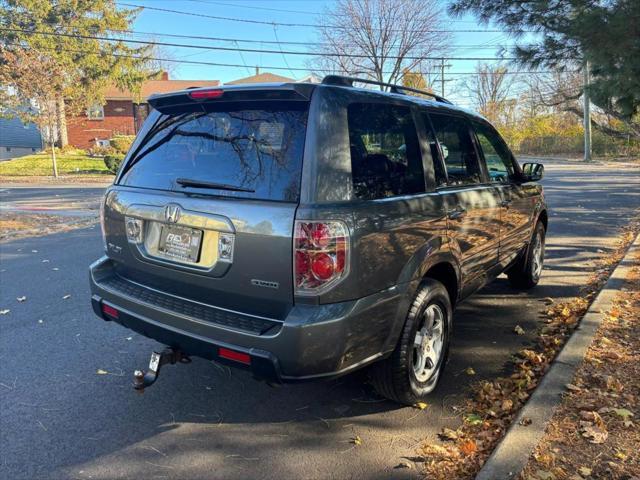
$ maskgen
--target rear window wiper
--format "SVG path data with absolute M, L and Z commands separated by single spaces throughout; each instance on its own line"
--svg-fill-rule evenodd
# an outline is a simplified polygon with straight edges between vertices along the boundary
M 232 191 L 245 192 L 254 193 L 255 190 L 243 187 L 220 183 L 204 181 L 202 180 L 183 178 L 179 178 L 174 181 L 178 184 L 183 187 L 204 188 L 208 188 L 225 190 Z

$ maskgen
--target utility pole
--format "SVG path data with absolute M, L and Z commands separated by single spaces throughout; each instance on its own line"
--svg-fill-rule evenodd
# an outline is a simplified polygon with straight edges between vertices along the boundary
M 584 69 L 583 92 L 584 107 L 583 108 L 584 112 L 583 116 L 584 128 L 584 161 L 588 162 L 592 161 L 591 127 L 590 110 L 590 100 L 588 90 L 590 81 L 589 66 L 589 62 L 585 60 Z
M 441 96 L 444 97 L 445 95 L 445 80 L 444 76 L 445 68 L 445 60 L 443 57 L 441 60 L 441 70 L 440 74 L 441 86 Z

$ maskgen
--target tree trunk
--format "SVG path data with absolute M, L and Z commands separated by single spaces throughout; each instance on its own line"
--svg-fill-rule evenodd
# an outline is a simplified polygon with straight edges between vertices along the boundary
M 55 142 L 52 138 L 51 145 L 51 149 L 53 172 L 53 177 L 58 178 L 57 162 L 56 157 L 55 148 Z
M 58 134 L 59 143 L 61 148 L 68 145 L 68 138 L 66 120 L 65 108 L 64 99 L 58 98 L 56 101 L 56 123 Z

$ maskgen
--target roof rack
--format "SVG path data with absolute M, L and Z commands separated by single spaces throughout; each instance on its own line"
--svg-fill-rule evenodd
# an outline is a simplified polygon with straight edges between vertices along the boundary
M 417 93 L 431 97 L 438 102 L 445 103 L 453 105 L 453 103 L 445 98 L 431 92 L 395 84 L 386 83 L 368 79 L 337 75 L 327 75 L 322 79 L 322 84 L 354 87 L 352 83 L 356 82 L 389 87 L 392 93 L 401 94 L 406 94 L 406 92 L 412 92 Z

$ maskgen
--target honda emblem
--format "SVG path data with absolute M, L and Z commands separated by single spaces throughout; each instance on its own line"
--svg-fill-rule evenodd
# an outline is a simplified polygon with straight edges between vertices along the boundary
M 165 206 L 165 220 L 169 223 L 177 223 L 180 218 L 182 210 L 180 206 L 176 204 L 169 204 Z

